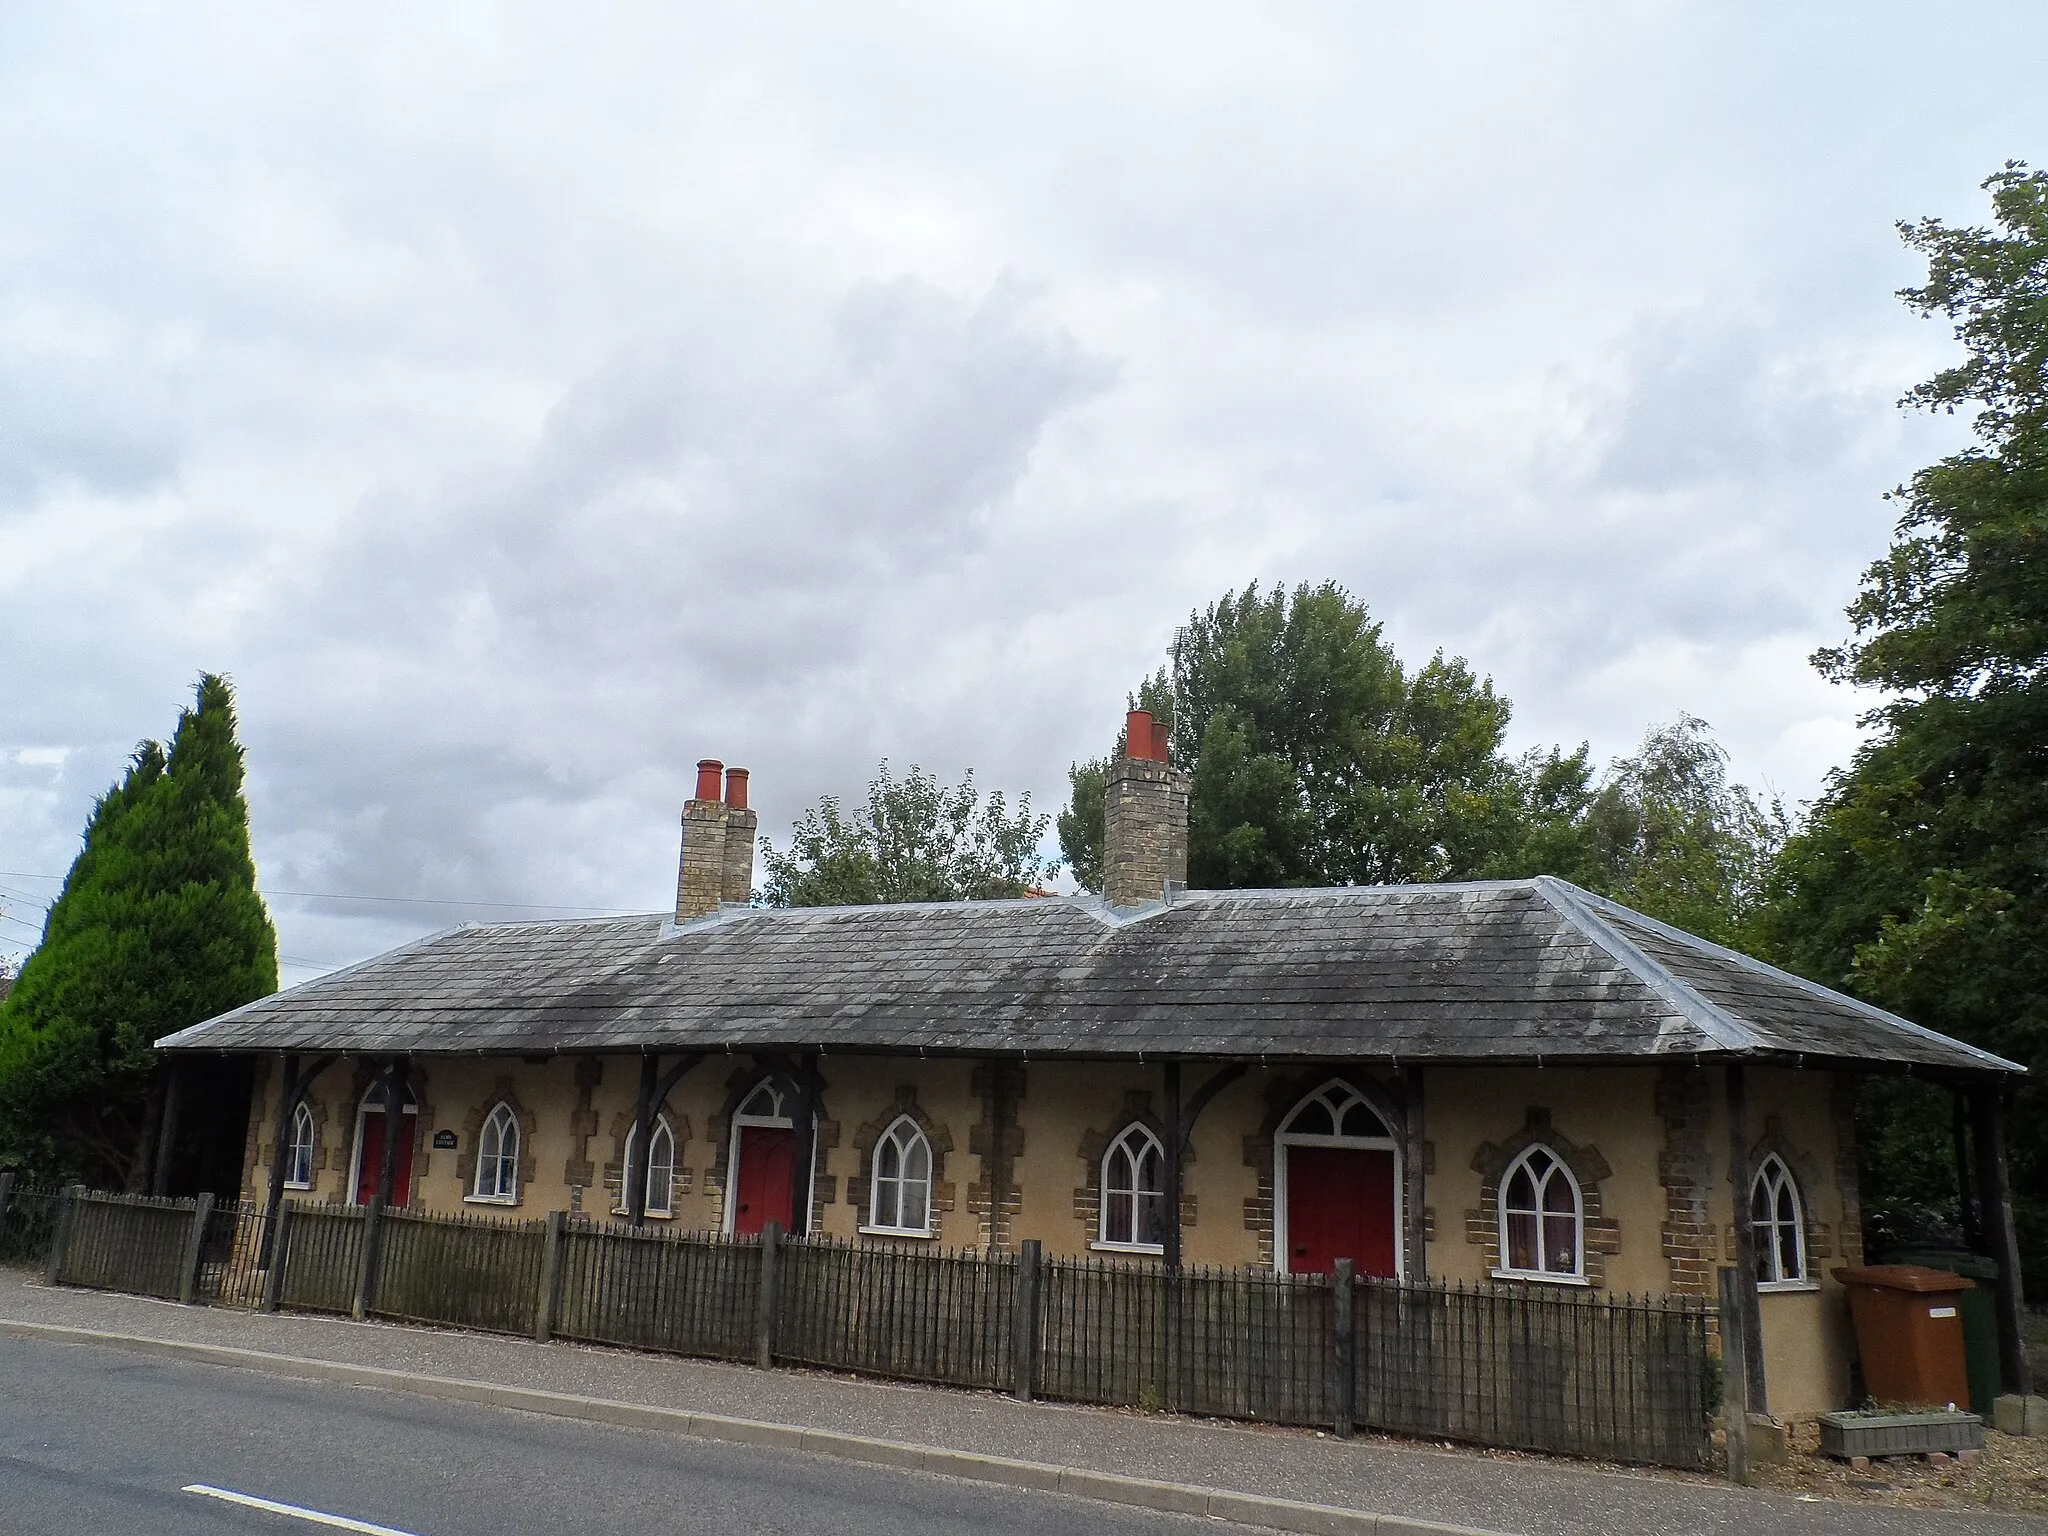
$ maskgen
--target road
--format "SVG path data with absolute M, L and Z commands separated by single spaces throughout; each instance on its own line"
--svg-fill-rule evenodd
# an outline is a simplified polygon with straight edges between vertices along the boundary
M 133 1532 L 164 1536 L 386 1527 L 413 1536 L 515 1536 L 519 1533 L 831 1533 L 835 1536 L 1005 1536 L 1086 1530 L 1133 1536 L 1240 1529 L 1216 1521 L 1150 1514 L 1062 1496 L 991 1487 L 780 1452 L 433 1401 L 366 1389 L 302 1383 L 209 1366 L 157 1363 L 113 1350 L 0 1338 L 0 1533 L 40 1536 Z M 265 1511 L 187 1489 L 197 1484 L 360 1524 L 342 1525 Z

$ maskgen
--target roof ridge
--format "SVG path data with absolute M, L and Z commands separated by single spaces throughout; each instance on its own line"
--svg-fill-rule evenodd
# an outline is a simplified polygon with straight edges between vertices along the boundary
M 1865 1000 L 1790 972 L 1743 952 L 1702 937 L 1598 895 L 1581 891 L 1580 896 L 1626 915 L 1627 920 L 1644 925 L 1669 940 L 1729 961 L 1742 969 L 1781 981 L 1821 1000 L 1839 1004 L 1845 1002 L 1877 1022 L 1941 1044 L 1962 1049 L 2005 1071 L 2025 1071 L 2019 1064 L 1901 1017 Z
M 1686 1016 L 1723 1050 L 1752 1051 L 1764 1048 L 1765 1042 L 1745 1023 L 1698 992 L 1618 930 L 1589 903 L 1599 898 L 1558 877 L 1543 874 L 1530 881 L 1535 891 L 1588 938 Z

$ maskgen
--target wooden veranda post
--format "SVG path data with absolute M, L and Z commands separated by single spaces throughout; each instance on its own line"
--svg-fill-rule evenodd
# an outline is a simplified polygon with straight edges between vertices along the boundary
M 1339 1258 L 1335 1260 L 1332 1293 L 1334 1312 L 1334 1429 L 1338 1437 L 1349 1439 L 1355 1434 L 1357 1373 L 1356 1351 L 1355 1262 L 1349 1258 Z
M 270 1170 L 265 1204 L 266 1232 L 270 1237 L 268 1263 L 275 1264 L 280 1248 L 278 1236 L 280 1214 L 287 1171 L 285 1161 L 289 1152 L 292 1123 L 304 1089 L 299 1073 L 299 1058 L 296 1053 L 286 1053 L 282 1058 L 279 1102 L 273 1129 Z
M 377 1193 L 380 1200 L 388 1207 L 394 1196 L 397 1146 L 404 1127 L 404 1103 L 408 1090 L 408 1059 L 401 1056 L 393 1059 L 384 1077 L 385 1107 L 385 1131 Z
M 1182 1095 L 1182 1064 L 1177 1060 L 1168 1060 L 1164 1066 L 1164 1119 L 1167 1132 L 1163 1183 L 1164 1227 L 1162 1247 L 1164 1266 L 1170 1277 L 1176 1276 L 1182 1264 L 1183 1163 L 1185 1152 Z M 1173 1354 L 1173 1285 L 1169 1278 L 1168 1304 L 1169 1314 L 1169 1359 Z
M 2001 1086 L 1975 1086 L 1970 1093 L 1972 1127 L 1976 1158 L 1980 1221 L 1989 1255 L 1998 1265 L 1997 1304 L 2001 1383 L 2005 1393 L 2027 1394 L 2032 1387 L 2027 1355 L 2022 1274 L 2012 1207 L 2010 1177 L 2004 1131 L 2004 1106 Z
M 1403 1139 L 1403 1276 L 1413 1284 L 1428 1279 L 1426 1213 L 1426 1135 L 1424 1070 L 1417 1065 L 1402 1069 L 1404 1110 Z
M 1723 1266 L 1718 1270 L 1719 1320 L 1723 1374 L 1723 1415 L 1726 1439 L 1727 1472 L 1731 1481 L 1746 1485 L 1750 1480 L 1748 1460 L 1748 1424 L 1747 1420 L 1749 1300 L 1755 1298 L 1754 1271 Z M 1752 1283 L 1744 1286 L 1745 1274 Z
M 383 1195 L 372 1196 L 366 1209 L 355 1291 L 351 1309 L 352 1320 L 363 1321 L 374 1305 L 384 1215 L 387 1202 Z
M 178 1130 L 184 1077 L 184 1063 L 173 1056 L 166 1063 L 166 1080 L 150 1192 L 153 1196 L 162 1197 L 168 1194 L 171 1158 Z
M 539 1289 L 536 1301 L 534 1335 L 536 1342 L 543 1344 L 550 1342 L 560 1307 L 567 1214 L 559 1209 L 547 1213 Z
M 276 1313 L 281 1302 L 285 1267 L 289 1260 L 289 1236 L 293 1206 L 280 1206 L 274 1219 L 274 1226 L 265 1229 L 270 1233 L 268 1249 L 269 1264 L 265 1274 L 259 1310 L 266 1313 Z
M 197 1195 L 179 1277 L 179 1302 L 190 1306 L 196 1299 L 200 1270 L 203 1261 L 206 1231 L 212 1212 L 214 1197 L 209 1191 Z
M 1958 1217 L 1965 1247 L 1980 1249 L 1985 1240 L 1981 1214 L 1981 1202 L 1974 1191 L 1969 1132 L 1971 1107 L 1967 1093 L 1955 1090 L 1952 1094 L 1952 1144 L 1958 1195 Z
M 816 1154 L 817 1052 L 809 1052 L 797 1062 L 793 1122 L 795 1142 L 791 1174 L 791 1236 L 808 1237 L 810 1230 L 811 1192 Z
M 1041 1242 L 1037 1239 L 1026 1239 L 1020 1244 L 1016 1269 L 1016 1293 L 1014 1305 L 1013 1370 L 1013 1394 L 1019 1401 L 1030 1402 L 1036 1389 L 1039 1341 L 1041 1329 L 1043 1263 Z
M 771 1368 L 774 1360 L 777 1313 L 779 1304 L 779 1259 L 782 1234 L 780 1224 L 772 1220 L 765 1223 L 760 1235 L 760 1287 L 757 1308 L 755 1349 L 756 1365 L 763 1369 Z
M 1739 1300 L 1742 1311 L 1744 1405 L 1749 1412 L 1768 1414 L 1755 1230 L 1750 1211 L 1752 1176 L 1744 1067 L 1736 1062 L 1726 1067 L 1726 1093 L 1730 1146 L 1730 1177 Z
M 1162 1246 L 1164 1296 L 1162 1378 L 1160 1384 L 1161 1403 L 1176 1412 L 1182 1404 L 1182 1269 L 1184 1160 L 1186 1144 L 1182 1096 L 1182 1064 L 1177 1060 L 1168 1060 L 1164 1066 L 1164 1119 L 1167 1131 L 1163 1182 L 1164 1226 Z
M 628 1186 L 624 1202 L 630 1224 L 636 1227 L 645 1225 L 648 1173 L 651 1163 L 649 1153 L 659 1059 L 656 1053 L 644 1050 L 640 1059 L 640 1072 L 632 1137 L 622 1171 L 622 1179 Z

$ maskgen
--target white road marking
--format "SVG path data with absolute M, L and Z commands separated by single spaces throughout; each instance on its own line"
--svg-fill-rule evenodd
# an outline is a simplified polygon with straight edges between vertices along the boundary
M 412 1536 L 412 1534 L 387 1526 L 328 1513 L 202 1484 L 195 1483 L 181 1488 L 182 1492 L 210 1497 L 234 1504 L 297 1518 L 312 1523 L 371 1536 Z

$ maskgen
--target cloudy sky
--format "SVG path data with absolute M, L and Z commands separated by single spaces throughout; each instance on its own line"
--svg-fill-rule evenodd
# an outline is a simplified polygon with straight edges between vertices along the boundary
M 1916 275 L 1893 220 L 1985 217 L 1978 182 L 2007 158 L 2048 158 L 2048 12 L 2035 0 L 1943 6 L 1696 3 L 1067 6 L 6 6 L 0 31 L 0 955 L 28 948 L 91 803 L 140 737 L 165 734 L 201 669 L 230 673 L 240 691 L 258 860 L 292 981 L 446 923 L 562 907 L 658 909 L 673 895 L 677 814 L 699 755 L 749 765 L 767 831 L 825 791 L 857 792 L 880 757 L 1059 800 L 1069 759 L 1101 750 L 1130 688 L 1191 608 L 1248 579 L 1339 579 L 1371 605 L 1402 654 L 1463 653 L 1515 701 L 1514 744 L 1588 741 L 1604 759 L 1683 709 L 1710 721 L 1747 780 L 1808 797 L 1854 744 L 1859 701 L 1807 667 L 1891 527 L 1883 491 L 1961 440 L 1956 424 L 1904 418 L 1892 402 L 1953 348 L 1890 296 Z

